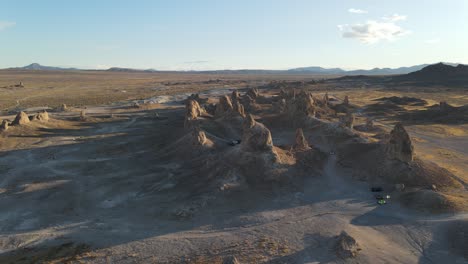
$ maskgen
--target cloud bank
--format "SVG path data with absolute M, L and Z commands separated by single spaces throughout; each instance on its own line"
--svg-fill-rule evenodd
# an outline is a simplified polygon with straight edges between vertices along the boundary
M 339 30 L 342 32 L 342 37 L 347 38 L 356 39 L 363 43 L 367 44 L 371 44 L 386 40 L 387 41 L 392 41 L 410 33 L 411 32 L 403 28 L 397 24 L 397 22 L 406 20 L 407 17 L 402 15 L 394 14 L 395 15 L 383 17 L 380 21 L 372 20 L 368 20 L 367 22 L 350 25 L 348 24 L 342 25 L 338 25 Z

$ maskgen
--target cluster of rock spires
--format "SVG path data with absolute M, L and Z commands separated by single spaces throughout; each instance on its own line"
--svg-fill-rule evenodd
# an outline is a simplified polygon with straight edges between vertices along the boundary
M 8 120 L 3 120 L 1 125 L 0 126 L 0 130 L 4 131 L 8 130 L 9 126 L 20 126 L 25 125 L 35 120 L 42 121 L 48 121 L 49 119 L 49 115 L 47 111 L 43 110 L 35 115 L 29 116 L 24 112 L 22 111 L 17 114 L 13 122 L 10 123 Z

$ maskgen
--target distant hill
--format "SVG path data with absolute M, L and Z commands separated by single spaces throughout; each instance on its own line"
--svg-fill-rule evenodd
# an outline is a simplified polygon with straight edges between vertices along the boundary
M 315 66 L 311 67 L 296 68 L 288 70 L 288 72 L 299 73 L 306 73 L 323 74 L 346 75 L 390 75 L 405 74 L 416 71 L 420 70 L 430 64 L 422 64 L 408 67 L 390 68 L 376 68 L 368 70 L 362 70 L 364 69 L 356 70 L 351 70 L 347 71 L 340 68 L 324 68 Z
M 287 70 L 288 72 L 293 73 L 308 73 L 327 74 L 336 74 L 334 75 L 344 74 L 347 72 L 346 71 L 340 68 L 324 68 L 316 66 L 310 66 L 312 67 L 308 67 L 296 68 Z
M 48 66 L 44 66 L 38 63 L 33 63 L 29 65 L 23 67 L 11 68 L 9 69 L 14 69 L 33 70 L 40 70 L 55 71 L 74 70 L 79 70 L 75 68 L 65 68 Z
M 459 64 L 456 66 L 449 65 L 444 63 L 439 63 L 430 65 L 418 71 L 403 75 L 397 77 L 396 80 L 401 81 L 418 82 L 442 84 L 459 84 L 468 85 L 468 65 Z
M 117 67 L 112 67 L 106 70 L 102 70 L 100 71 L 117 72 L 146 72 L 150 73 L 165 72 L 173 72 L 175 73 L 180 72 L 198 74 L 196 73 L 217 74 L 293 74 L 316 75 L 334 75 L 357 76 L 367 76 L 390 75 L 402 75 L 414 72 L 417 72 L 431 65 L 428 64 L 417 65 L 408 67 L 392 68 L 376 68 L 368 70 L 344 70 L 340 68 L 325 68 L 316 66 L 296 68 L 285 70 L 275 70 L 253 69 L 222 70 L 192 71 L 160 71 L 153 69 L 140 69 Z M 65 68 L 49 66 L 45 66 L 38 63 L 33 63 L 24 67 L 8 68 L 14 70 L 25 70 L 48 71 L 64 71 L 81 70 L 76 68 Z M 454 63 L 443 63 L 445 66 L 454 67 L 458 65 Z

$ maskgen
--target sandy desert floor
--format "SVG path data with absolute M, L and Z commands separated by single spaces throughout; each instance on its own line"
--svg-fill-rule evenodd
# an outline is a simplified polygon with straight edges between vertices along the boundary
M 382 131 L 389 132 L 397 121 L 403 122 L 414 144 L 416 157 L 433 162 L 453 173 L 458 187 L 437 190 L 451 196 L 459 206 L 456 211 L 435 211 L 418 205 L 406 206 L 398 200 L 400 193 L 393 191 L 386 192 L 392 196 L 386 205 L 378 205 L 369 181 L 359 180 L 354 171 L 340 163 L 335 152 L 340 143 L 323 139 L 327 136 L 320 130 L 304 129 L 304 133 L 311 146 L 326 154 L 320 171 L 295 170 L 300 176 L 291 175 L 288 184 L 251 185 L 231 191 L 212 191 L 204 182 L 217 176 L 206 172 L 204 156 L 194 157 L 183 139 L 188 133 L 184 128 L 185 107 L 183 101 L 190 93 L 190 89 L 177 89 L 166 94 L 147 92 L 126 98 L 115 97 L 115 101 L 91 104 L 85 99 L 70 99 L 68 111 L 49 111 L 50 121 L 36 121 L 0 132 L 0 263 L 227 263 L 227 258 L 234 257 L 241 263 L 468 263 L 468 191 L 468 123 L 461 119 L 457 122 L 414 122 L 408 119 L 398 119 L 398 113 L 369 112 L 367 107 L 376 103 L 375 99 L 393 96 L 407 96 L 427 100 L 427 105 L 412 106 L 404 105 L 399 112 L 418 111 L 444 100 L 455 106 L 468 105 L 468 93 L 460 91 L 447 91 L 443 93 L 378 89 L 331 88 L 335 83 L 305 87 L 315 95 L 322 97 L 325 91 L 339 103 L 347 94 L 355 109 L 357 126 L 371 116 Z M 225 142 L 242 137 L 240 130 L 207 116 L 203 129 L 217 147 L 213 156 L 227 155 L 240 146 L 230 146 Z M 295 129 L 281 123 L 270 124 L 268 116 L 260 112 L 255 117 L 271 130 L 274 145 L 284 155 L 294 143 Z M 337 236 L 344 230 L 359 243 L 357 256 L 344 259 L 336 255 Z M 201 86 L 201 98 L 217 98 L 239 87 L 242 95 L 246 90 L 237 82 L 232 84 Z M 13 121 L 17 107 L 33 114 L 49 95 L 25 105 L 9 105 L 1 118 Z M 228 160 L 223 164 L 216 164 L 216 173 L 233 169 L 234 165 Z M 276 95 L 279 90 L 264 88 L 259 92 L 266 96 Z M 60 96 L 52 105 L 59 105 Z M 80 120 L 81 111 L 87 116 Z

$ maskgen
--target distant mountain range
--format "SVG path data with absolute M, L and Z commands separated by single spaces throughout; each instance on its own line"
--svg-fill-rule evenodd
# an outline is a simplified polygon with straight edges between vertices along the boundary
M 76 68 L 65 68 L 49 66 L 45 66 L 41 65 L 38 63 L 32 63 L 32 64 L 22 67 L 13 68 L 9 68 L 9 69 L 13 69 L 30 70 L 41 70 L 54 71 L 58 71 L 75 70 L 80 70 Z
M 197 73 L 228 74 L 300 74 L 323 75 L 401 75 L 416 72 L 430 65 L 431 64 L 422 64 L 408 67 L 392 68 L 376 68 L 368 70 L 344 70 L 340 68 L 325 68 L 316 66 L 297 68 L 286 70 L 257 70 L 253 69 L 237 70 L 223 70 L 201 71 L 186 71 L 184 72 Z M 65 71 L 76 70 L 80 70 L 76 68 L 67 68 L 44 66 L 37 63 L 34 63 L 23 67 L 11 68 L 8 69 L 21 70 Z M 153 69 L 137 69 L 113 67 L 104 71 L 115 72 L 164 72 Z M 443 63 L 443 65 L 455 66 L 459 65 L 456 63 Z

